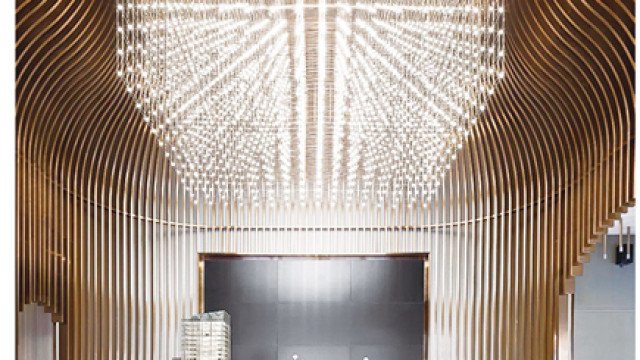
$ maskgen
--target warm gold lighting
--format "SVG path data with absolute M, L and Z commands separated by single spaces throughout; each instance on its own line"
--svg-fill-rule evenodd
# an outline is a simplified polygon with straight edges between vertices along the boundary
M 41 304 L 59 325 L 59 347 L 55 349 L 61 360 L 165 360 L 180 355 L 179 320 L 198 312 L 198 253 L 346 254 L 429 253 L 429 359 L 514 360 L 554 359 L 561 295 L 571 293 L 574 280 L 612 220 L 633 203 L 635 123 L 634 0 L 603 1 L 505 0 L 506 75 L 487 102 L 487 106 L 427 207 L 319 208 L 285 210 L 193 203 L 161 147 L 117 72 L 119 64 L 116 55 L 116 3 L 108 0 L 18 0 L 16 9 L 17 219 L 17 302 L 21 310 L 25 304 Z M 315 122 L 307 121 L 308 127 L 292 126 L 292 144 L 306 133 L 305 157 L 292 149 L 291 174 L 298 174 L 301 162 L 309 184 L 316 171 Z M 314 49 L 312 35 L 288 39 L 288 48 Z M 332 154 L 332 124 L 326 121 L 324 154 Z M 313 58 L 293 51 L 289 61 L 311 67 Z M 315 80 L 306 85 L 307 107 L 313 111 Z M 287 19 L 288 29 L 311 24 L 293 15 Z M 18 344 L 33 335 L 18 324 Z M 333 84 L 330 61 L 325 84 Z

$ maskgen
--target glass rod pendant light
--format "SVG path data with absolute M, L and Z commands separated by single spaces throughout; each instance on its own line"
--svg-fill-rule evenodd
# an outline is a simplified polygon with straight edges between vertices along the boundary
M 421 206 L 427 204 L 484 108 L 498 81 L 504 77 L 505 39 L 503 0 L 389 0 L 385 1 L 307 0 L 218 1 L 214 0 L 117 0 L 117 41 L 118 73 L 172 166 L 195 201 L 254 206 Z

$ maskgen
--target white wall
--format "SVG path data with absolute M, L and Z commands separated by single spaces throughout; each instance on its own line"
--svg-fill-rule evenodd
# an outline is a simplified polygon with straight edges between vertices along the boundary
M 584 275 L 576 278 L 576 285 L 574 309 L 574 360 L 597 360 L 608 359 L 627 360 L 634 359 L 634 325 L 635 263 L 622 268 L 615 265 L 615 252 L 618 241 L 618 236 L 609 236 L 607 248 L 608 259 L 604 260 L 602 256 L 602 245 L 592 254 L 590 262 L 584 266 Z

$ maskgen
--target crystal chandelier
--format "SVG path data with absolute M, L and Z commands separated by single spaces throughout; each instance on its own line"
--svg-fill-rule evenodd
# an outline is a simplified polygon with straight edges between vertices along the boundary
M 255 0 L 242 2 L 210 0 L 119 0 L 116 11 L 118 72 L 146 122 L 194 201 L 245 206 L 370 206 L 427 205 L 493 92 L 497 82 L 504 77 L 505 41 L 503 0 L 348 0 Z

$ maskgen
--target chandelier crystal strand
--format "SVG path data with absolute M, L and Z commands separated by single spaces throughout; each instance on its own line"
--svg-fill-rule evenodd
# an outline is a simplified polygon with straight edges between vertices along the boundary
M 254 0 L 239 3 L 209 0 L 118 0 L 116 7 L 118 73 L 127 91 L 195 203 L 203 199 L 214 205 L 287 206 L 371 206 L 390 207 L 427 205 L 482 112 L 498 81 L 504 78 L 505 45 L 503 0 L 349 1 L 342 0 L 296 1 Z

